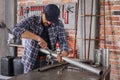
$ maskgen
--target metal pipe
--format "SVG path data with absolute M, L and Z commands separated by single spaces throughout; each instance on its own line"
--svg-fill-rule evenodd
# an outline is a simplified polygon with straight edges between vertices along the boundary
M 102 55 L 103 61 L 102 59 L 102 64 L 104 67 L 108 67 L 109 65 L 109 52 L 110 54 L 109 49 L 102 49 L 103 53 L 102 51 Z
M 71 64 L 84 69 L 94 73 L 98 75 L 102 75 L 103 71 L 96 68 L 95 68 L 83 63 L 75 61 L 71 59 L 66 57 L 62 57 L 63 60 Z M 48 49 L 49 50 L 43 49 L 41 47 L 40 51 L 48 55 L 52 55 L 52 56 L 57 58 L 57 54 L 55 52 Z
M 90 29 L 89 36 L 88 49 L 88 55 L 87 59 L 89 60 L 90 50 L 91 38 L 92 26 L 92 21 L 93 9 L 93 2 L 95 1 L 92 0 L 91 3 L 91 11 L 90 24 Z
M 106 28 L 105 30 L 106 26 L 106 20 L 105 22 L 106 18 L 105 20 L 106 15 L 105 17 L 106 11 L 105 7 L 106 9 L 105 4 L 105 0 L 103 0 L 104 2 L 104 48 L 106 48 Z
M 78 16 L 77 16 L 79 12 L 79 0 L 77 1 L 78 3 L 76 5 L 76 17 L 75 30 L 75 43 L 73 53 L 76 54 L 76 48 L 77 40 L 77 36 L 78 24 Z
M 84 57 L 86 61 L 86 39 L 85 41 L 86 37 L 86 16 L 84 16 Z M 86 15 L 86 0 L 84 0 L 84 15 Z

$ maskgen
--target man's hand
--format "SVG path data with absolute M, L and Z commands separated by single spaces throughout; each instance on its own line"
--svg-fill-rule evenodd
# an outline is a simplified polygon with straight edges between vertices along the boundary
M 67 51 L 62 51 L 61 54 L 58 54 L 57 57 L 59 63 L 63 63 L 64 61 L 63 62 L 62 57 L 66 57 L 68 53 Z
M 26 30 L 25 32 L 21 34 L 22 39 L 23 38 L 32 39 L 38 41 L 38 44 L 43 48 L 47 48 L 47 44 L 46 41 L 44 41 L 41 37 L 37 35 L 32 33 L 32 32 Z M 30 37 L 30 35 L 31 35 L 31 36 Z
M 44 40 L 40 37 L 38 37 L 37 40 L 39 45 L 43 48 L 47 48 L 47 44 L 45 40 Z

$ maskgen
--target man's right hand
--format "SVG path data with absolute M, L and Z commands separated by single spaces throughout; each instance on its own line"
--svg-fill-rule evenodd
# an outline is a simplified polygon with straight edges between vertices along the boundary
M 21 37 L 24 38 L 30 39 L 37 40 L 39 45 L 43 48 L 47 48 L 47 44 L 45 40 L 44 40 L 39 36 L 35 34 L 34 34 L 31 32 L 26 30 L 24 33 L 22 33 Z M 31 35 L 31 36 L 30 37 L 30 35 Z
M 40 37 L 38 37 L 37 40 L 39 45 L 43 48 L 47 48 L 47 42 Z

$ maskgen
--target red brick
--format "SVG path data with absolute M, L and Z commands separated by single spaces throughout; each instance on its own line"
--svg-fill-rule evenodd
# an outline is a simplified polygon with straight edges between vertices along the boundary
M 108 11 L 106 10 L 111 11 L 111 6 L 105 6 L 105 10 Z
M 106 27 L 106 30 L 111 31 L 115 31 L 120 29 L 119 27 Z
M 115 44 L 112 42 L 114 41 L 106 41 L 106 44 L 111 45 Z
M 104 49 L 105 48 L 104 44 L 100 44 L 99 47 L 99 48 L 103 48 Z
M 106 17 L 106 20 L 118 21 L 119 19 L 119 17 Z
M 120 66 L 120 64 L 119 60 L 112 60 L 110 61 L 111 65 L 115 65 Z
M 105 21 L 107 20 L 103 21 L 105 20 L 99 22 L 101 23 L 99 24 L 104 25 L 104 21 L 105 23 L 105 25 L 111 25 L 112 24 L 111 21 Z
M 105 16 L 111 16 L 113 12 L 112 10 L 106 10 L 106 8 L 104 13 L 104 7 L 103 7 L 100 12 L 100 14 L 103 18 L 105 14 Z
M 109 32 L 120 30 L 120 28 L 118 27 L 112 27 L 110 24 L 110 27 L 107 27 L 107 25 L 104 29 L 104 25 L 101 25 L 100 27 L 100 31 L 105 31 L 103 30 L 107 31 L 111 31 Z
M 111 10 L 120 10 L 120 6 L 111 6 Z
M 100 36 L 100 40 L 104 40 L 104 36 Z
M 111 69 L 111 74 L 116 74 L 116 75 L 120 74 L 120 70 L 117 70 Z
M 100 15 L 105 15 L 104 14 L 104 11 L 101 10 Z M 103 17 L 104 17 L 105 16 L 103 16 Z
M 118 35 L 119 37 L 120 33 L 120 32 L 116 31 L 115 30 L 115 35 Z
M 106 48 L 111 49 L 119 50 L 119 46 L 107 45 L 106 46 Z M 105 45 L 104 47 L 105 44 L 100 44 L 99 47 L 101 48 L 105 48 Z
M 114 33 L 111 31 L 105 31 L 105 35 L 112 35 Z M 104 34 L 104 31 L 101 31 L 100 34 Z
M 115 1 L 111 4 L 116 5 L 120 5 L 120 1 Z
M 120 56 L 120 51 L 111 51 L 111 54 L 119 54 Z
M 120 80 L 120 78 L 119 74 L 115 75 L 117 74 L 111 74 L 110 76 L 110 80 Z
M 118 60 L 119 58 L 120 57 L 116 54 L 111 54 L 109 55 L 110 59 L 113 59 Z
M 112 36 L 108 36 L 107 35 L 106 40 L 111 41 L 119 41 L 119 36 L 112 35 L 114 36 L 110 35 Z
M 116 65 L 111 65 L 111 69 L 114 69 L 117 70 L 115 69 L 120 70 L 120 66 Z
M 111 5 L 113 3 L 110 1 L 105 1 L 107 2 L 101 1 L 101 6 L 107 5 Z
M 104 40 L 100 40 L 99 44 L 100 42 L 100 44 L 104 44 Z
M 120 22 L 112 22 L 112 25 L 115 25 L 120 26 Z

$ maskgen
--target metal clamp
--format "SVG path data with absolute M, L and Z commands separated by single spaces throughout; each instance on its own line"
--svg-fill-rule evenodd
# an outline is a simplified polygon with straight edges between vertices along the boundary
M 47 65 L 51 64 L 52 66 L 54 62 L 53 60 L 52 53 L 49 49 L 48 49 L 50 53 L 51 54 L 47 55 L 46 62 L 47 60 Z

